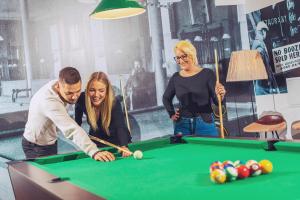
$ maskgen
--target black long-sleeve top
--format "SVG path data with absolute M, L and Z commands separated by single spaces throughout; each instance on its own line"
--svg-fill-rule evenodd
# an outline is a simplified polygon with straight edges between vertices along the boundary
M 131 142 L 131 137 L 128 129 L 126 125 L 120 101 L 116 98 L 111 112 L 111 121 L 109 127 L 110 136 L 108 136 L 105 132 L 101 123 L 101 114 L 97 122 L 98 130 L 94 131 L 91 126 L 90 127 L 89 134 L 112 143 L 121 146 L 125 146 L 129 143 Z M 75 121 L 81 126 L 82 122 L 83 113 L 87 116 L 87 113 L 85 103 L 85 92 L 82 92 L 75 106 Z M 94 141 L 99 147 L 104 146 L 101 143 Z M 88 117 L 87 118 L 87 122 L 90 126 L 90 122 L 88 121 Z
M 174 107 L 172 101 L 175 95 L 179 101 L 180 105 L 179 113 L 181 117 L 195 117 L 202 113 L 212 113 L 211 100 L 213 100 L 214 104 L 218 105 L 218 100 L 215 92 L 216 78 L 214 73 L 211 69 L 203 68 L 200 72 L 192 76 L 188 77 L 182 77 L 178 72 L 174 73 L 170 80 L 166 89 L 163 96 L 163 103 L 170 117 L 175 114 Z

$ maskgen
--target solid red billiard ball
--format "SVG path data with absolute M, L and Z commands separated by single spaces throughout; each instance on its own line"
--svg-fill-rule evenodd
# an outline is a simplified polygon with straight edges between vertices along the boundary
M 243 178 L 247 178 L 249 176 L 250 172 L 248 168 L 244 165 L 241 165 L 237 168 L 238 172 L 238 178 L 243 179 Z

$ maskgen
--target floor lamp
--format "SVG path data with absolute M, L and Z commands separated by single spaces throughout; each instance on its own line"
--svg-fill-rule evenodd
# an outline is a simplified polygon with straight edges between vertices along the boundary
M 268 78 L 264 64 L 260 54 L 257 50 L 239 50 L 241 51 L 236 51 L 232 52 L 229 64 L 227 75 L 226 82 L 231 82 L 250 81 L 266 79 Z M 255 113 L 253 103 L 254 90 L 254 86 L 251 90 L 251 98 L 253 117 L 253 121 L 255 121 L 255 117 L 254 119 Z

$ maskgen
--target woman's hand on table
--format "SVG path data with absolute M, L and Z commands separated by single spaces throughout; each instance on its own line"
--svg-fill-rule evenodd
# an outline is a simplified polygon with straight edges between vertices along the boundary
M 132 154 L 128 153 L 131 151 L 127 148 L 129 147 L 123 146 L 121 146 L 121 148 L 128 151 L 129 152 L 125 152 L 123 151 L 122 153 L 122 157 L 128 157 Z

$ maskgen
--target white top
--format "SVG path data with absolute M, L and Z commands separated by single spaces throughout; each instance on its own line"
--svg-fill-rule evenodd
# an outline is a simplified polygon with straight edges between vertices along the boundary
M 36 92 L 32 98 L 30 103 L 28 116 L 28 120 L 25 127 L 24 137 L 29 141 L 36 144 L 44 146 L 54 144 L 57 139 L 57 134 L 56 127 L 63 133 L 66 138 L 70 139 L 83 150 L 87 154 L 92 157 L 98 150 L 97 146 L 91 141 L 87 134 L 69 115 L 66 108 L 67 104 L 62 101 L 58 94 L 54 91 L 52 87 L 58 80 L 53 80 L 48 83 L 41 88 Z

